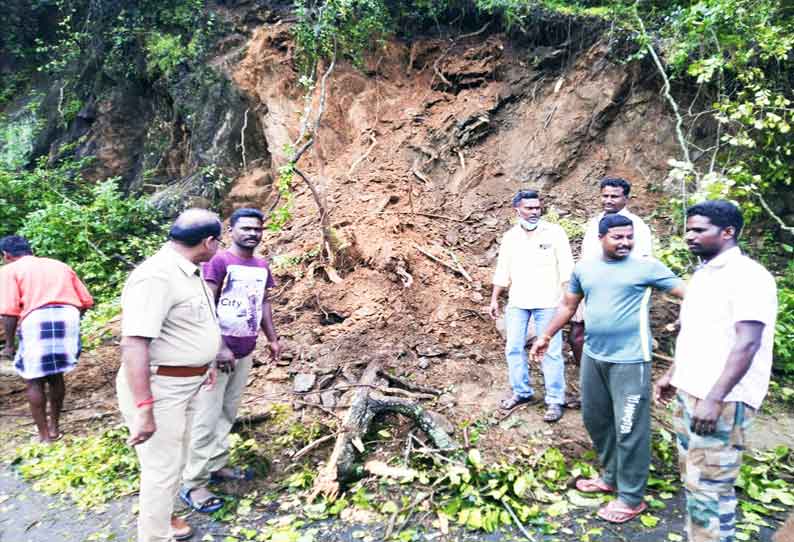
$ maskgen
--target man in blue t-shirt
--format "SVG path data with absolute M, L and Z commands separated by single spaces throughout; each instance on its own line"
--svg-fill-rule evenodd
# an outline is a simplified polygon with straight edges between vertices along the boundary
M 566 293 L 552 321 L 533 346 L 530 355 L 534 358 L 542 356 L 549 343 L 549 338 L 568 322 L 583 298 L 588 306 L 585 312 L 585 340 L 580 370 L 583 421 L 596 449 L 604 470 L 601 478 L 577 480 L 576 489 L 587 493 L 604 492 L 617 494 L 617 498 L 598 510 L 599 517 L 614 523 L 623 523 L 642 513 L 647 506 L 643 500 L 649 472 L 650 452 L 651 335 L 649 321 L 649 303 L 652 287 L 683 297 L 684 289 L 682 281 L 664 265 L 655 259 L 630 257 L 633 244 L 633 225 L 631 219 L 617 214 L 609 214 L 599 221 L 599 237 L 602 247 L 602 257 L 580 262 L 575 268 Z

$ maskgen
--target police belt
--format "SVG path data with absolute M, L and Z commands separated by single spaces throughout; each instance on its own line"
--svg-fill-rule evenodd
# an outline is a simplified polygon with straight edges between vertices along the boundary
M 177 377 L 190 377 L 203 376 L 207 372 L 209 365 L 194 367 L 196 366 L 173 366 L 159 365 L 156 370 L 156 374 L 160 376 Z

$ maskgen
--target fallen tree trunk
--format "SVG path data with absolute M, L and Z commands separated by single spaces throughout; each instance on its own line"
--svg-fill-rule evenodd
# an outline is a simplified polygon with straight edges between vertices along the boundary
M 367 432 L 375 416 L 389 412 L 399 413 L 409 417 L 425 432 L 439 450 L 455 450 L 460 446 L 442 426 L 441 417 L 415 402 L 385 395 L 376 391 L 378 387 L 376 380 L 382 364 L 378 361 L 373 361 L 368 364 L 358 382 L 359 387 L 353 397 L 337 437 L 334 448 L 328 460 L 315 481 L 310 497 L 311 502 L 320 494 L 332 499 L 338 496 L 342 484 L 354 478 L 356 458 L 365 452 L 362 439 Z

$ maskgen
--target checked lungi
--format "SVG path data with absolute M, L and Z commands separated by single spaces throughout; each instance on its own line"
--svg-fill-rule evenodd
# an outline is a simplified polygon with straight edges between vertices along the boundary
M 21 377 L 27 380 L 40 378 L 55 374 L 68 372 L 75 368 L 81 350 L 80 335 L 80 311 L 72 305 L 47 305 L 31 312 L 23 319 L 17 333 L 19 344 L 15 359 L 14 368 Z

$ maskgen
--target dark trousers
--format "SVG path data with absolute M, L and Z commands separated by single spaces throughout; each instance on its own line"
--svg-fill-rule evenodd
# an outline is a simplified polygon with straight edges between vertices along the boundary
M 614 363 L 597 360 L 584 353 L 581 360 L 580 376 L 582 411 L 584 424 L 593 442 L 604 470 L 602 477 L 604 481 L 617 489 L 620 500 L 633 507 L 639 505 L 643 499 L 649 473 L 651 436 L 650 429 L 651 367 L 649 362 L 629 363 Z

